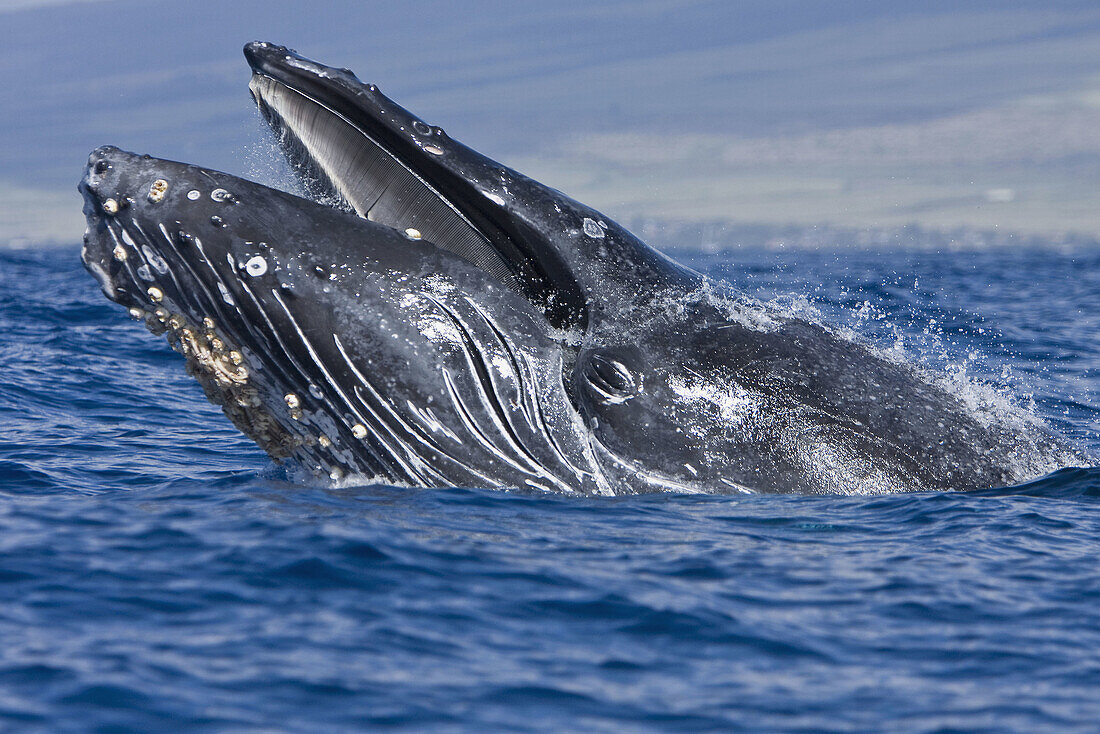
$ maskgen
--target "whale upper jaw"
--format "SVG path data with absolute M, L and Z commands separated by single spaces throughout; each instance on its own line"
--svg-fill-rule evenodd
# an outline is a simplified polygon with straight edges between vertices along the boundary
M 508 191 L 510 181 L 522 178 L 449 138 L 440 127 L 428 124 L 384 96 L 375 85 L 361 83 L 350 71 L 331 68 L 306 59 L 283 47 L 256 41 L 245 46 L 245 55 L 254 72 L 249 87 L 259 109 L 278 136 L 281 145 L 307 192 L 315 199 L 404 232 L 412 232 L 468 260 L 539 307 L 554 324 L 561 327 L 583 325 L 586 317 L 585 300 L 574 276 L 538 223 L 527 222 Z

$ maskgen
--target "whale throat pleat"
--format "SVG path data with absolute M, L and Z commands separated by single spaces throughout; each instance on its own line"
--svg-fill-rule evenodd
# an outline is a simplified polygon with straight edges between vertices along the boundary
M 249 84 L 265 116 L 280 135 L 280 143 L 310 193 L 321 198 L 328 196 L 365 218 L 396 229 L 415 239 L 422 239 L 454 253 L 476 265 L 518 293 L 523 290 L 515 273 L 496 248 L 443 196 L 371 137 L 337 113 L 304 94 L 268 77 L 256 74 Z

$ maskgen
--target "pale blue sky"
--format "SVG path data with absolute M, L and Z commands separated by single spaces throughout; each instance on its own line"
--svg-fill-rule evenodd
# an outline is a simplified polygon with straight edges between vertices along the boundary
M 940 2 L 775 0 L 749 3 L 697 0 L 517 2 L 291 2 L 286 0 L 168 3 L 122 0 L 88 0 L 72 3 L 17 0 L 0 4 L 0 110 L 0 239 L 79 240 L 79 203 L 74 188 L 88 150 L 105 143 L 247 175 L 262 167 L 259 126 L 247 92 L 248 71 L 239 48 L 253 38 L 283 43 L 325 63 L 350 67 L 401 103 L 465 142 L 625 219 L 641 217 L 870 226 L 915 222 L 931 226 L 1003 226 L 1040 232 L 1055 227 L 1100 234 L 1100 164 L 1100 9 L 1092 2 Z

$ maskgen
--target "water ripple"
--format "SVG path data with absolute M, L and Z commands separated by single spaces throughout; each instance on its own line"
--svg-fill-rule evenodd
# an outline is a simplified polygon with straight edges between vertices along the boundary
M 600 500 L 464 489 L 328 488 L 298 483 L 234 430 L 182 370 L 174 354 L 107 304 L 68 253 L 0 253 L 0 324 L 7 335 L 0 354 L 0 728 L 49 731 L 316 731 L 320 730 L 563 731 L 1093 731 L 1099 718 L 1100 571 L 1099 469 L 1065 469 L 1020 486 L 976 492 L 869 497 L 657 496 Z M 1100 312 L 1100 295 L 1060 254 L 973 254 L 978 266 L 955 267 L 949 254 L 892 256 L 738 253 L 739 262 L 701 258 L 700 268 L 722 268 L 743 287 L 807 293 L 817 308 L 875 338 L 903 340 L 996 383 L 1009 366 L 1008 390 L 1034 394 L 1038 411 L 1096 452 L 1097 408 L 1098 325 L 1076 315 Z M 887 315 L 881 320 L 857 316 L 866 302 Z M 1100 267 L 1089 253 L 1073 267 Z

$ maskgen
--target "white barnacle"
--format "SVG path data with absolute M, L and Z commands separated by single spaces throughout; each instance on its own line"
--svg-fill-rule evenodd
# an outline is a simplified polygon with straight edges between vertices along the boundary
M 120 244 L 116 244 L 113 250 L 113 255 L 116 260 L 120 262 L 125 262 L 128 256 L 126 251 L 124 247 Z
M 109 198 L 104 201 L 102 206 L 104 210 L 108 215 L 112 215 L 116 214 L 119 210 L 119 206 L 117 201 L 113 198 Z
M 368 433 L 366 427 L 362 424 L 356 423 L 358 424 L 353 425 L 351 429 L 353 436 L 358 439 L 362 439 L 366 437 Z
M 418 240 L 422 238 L 422 234 L 418 229 L 410 227 L 406 229 L 404 233 L 407 238 L 411 240 Z
M 201 196 L 201 192 L 198 190 L 190 190 L 187 194 L 187 198 L 192 201 L 198 200 Z
M 215 322 L 209 317 L 204 317 L 202 321 L 204 327 L 208 329 L 212 330 L 216 328 Z
M 234 365 L 238 365 L 242 364 L 243 360 L 243 356 L 240 351 L 235 350 L 231 350 L 228 355 L 230 360 Z
M 162 290 L 156 286 L 148 287 L 148 295 L 153 302 L 160 302 L 163 298 L 164 295 Z
M 146 312 L 142 310 L 135 307 L 128 308 L 129 315 L 136 320 L 142 320 L 146 316 Z
M 599 239 L 604 237 L 605 235 L 604 229 L 594 220 L 590 218 L 584 218 L 582 227 L 585 234 L 590 237 Z
M 218 188 L 212 191 L 210 195 L 211 199 L 217 202 L 224 202 L 229 200 L 233 197 L 226 189 Z
M 424 151 L 437 156 L 443 155 L 444 151 L 440 148 L 434 145 L 429 144 L 422 147 Z
M 284 396 L 284 400 L 286 404 L 289 408 L 294 409 L 300 407 L 300 399 L 295 393 L 289 393 Z
M 326 448 L 332 446 L 332 441 L 328 437 L 324 435 L 320 435 L 318 438 L 318 442 L 321 446 Z
M 168 182 L 163 179 L 157 179 L 152 184 L 149 191 L 148 196 L 149 201 L 153 203 L 158 203 L 164 198 L 168 189 Z
M 253 277 L 258 277 L 264 275 L 268 269 L 267 261 L 261 256 L 257 255 L 249 259 L 245 264 L 245 269 L 248 274 Z

